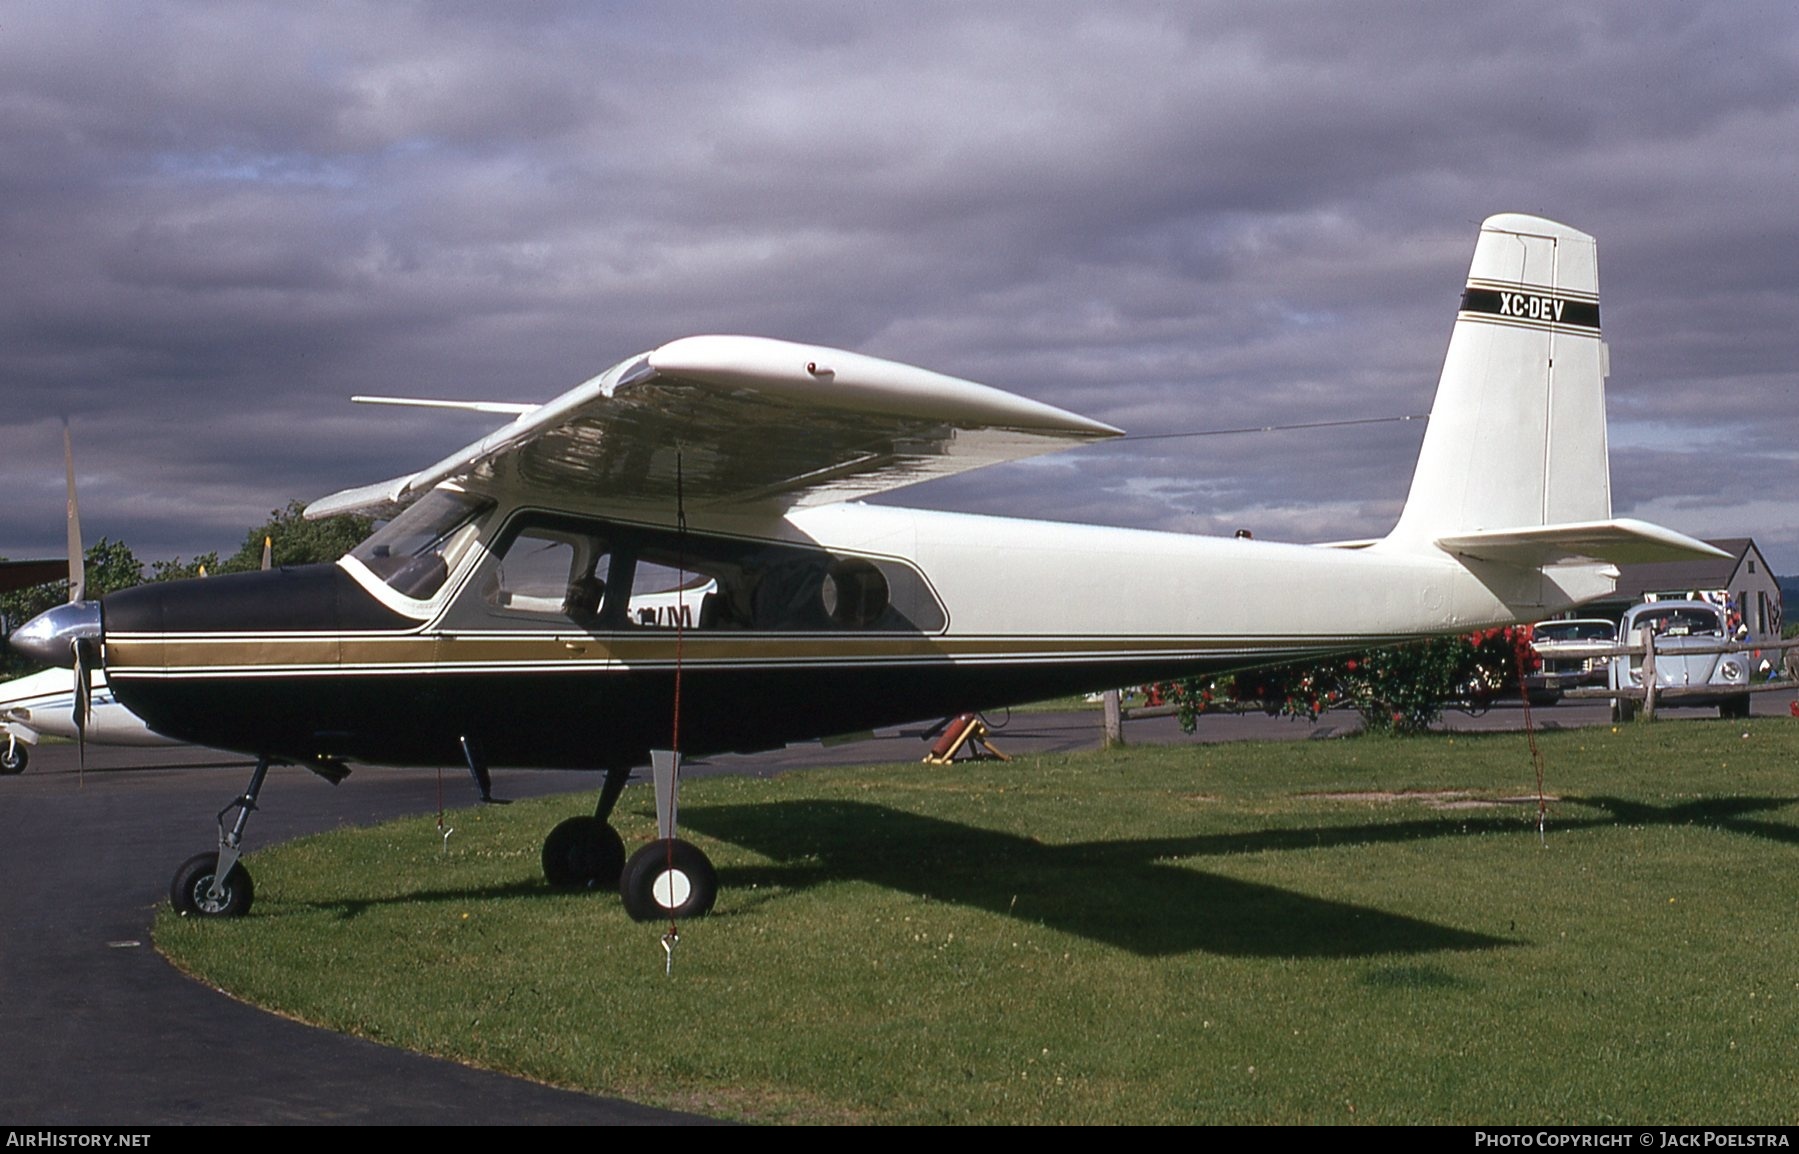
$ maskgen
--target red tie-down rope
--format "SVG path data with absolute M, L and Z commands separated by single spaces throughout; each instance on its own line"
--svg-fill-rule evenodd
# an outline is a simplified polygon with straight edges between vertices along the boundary
M 675 810 L 680 773 L 682 676 L 683 672 L 686 569 L 685 564 L 685 536 L 687 528 L 684 507 L 684 471 L 681 451 L 677 448 L 677 603 L 675 616 L 676 636 L 672 718 L 671 749 L 674 759 L 669 801 L 671 811 Z M 679 941 L 678 929 L 671 904 L 668 929 L 663 939 L 668 968 L 672 969 L 673 948 Z M 673 857 L 674 831 L 671 819 L 670 837 L 665 841 L 665 876 L 672 878 L 674 867 Z M 669 895 L 672 901 L 674 893 L 671 879 Z
M 1507 631 L 1510 636 L 1517 675 L 1517 682 L 1524 713 L 1525 733 L 1535 772 L 1537 795 L 1539 837 L 1546 843 L 1546 807 L 1544 762 L 1537 742 L 1526 679 L 1528 664 L 1540 661 L 1531 644 L 1531 630 L 1527 627 L 1511 627 Z

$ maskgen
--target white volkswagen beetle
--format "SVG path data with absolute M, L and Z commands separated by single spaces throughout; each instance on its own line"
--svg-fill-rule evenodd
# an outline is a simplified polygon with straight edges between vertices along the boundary
M 1721 718 L 1749 717 L 1751 668 L 1748 654 L 1719 652 L 1729 639 L 1724 612 L 1711 602 L 1688 600 L 1664 600 L 1636 605 L 1627 612 L 1619 625 L 1619 644 L 1635 644 L 1645 626 L 1653 632 L 1655 652 L 1655 678 L 1659 693 L 1668 691 L 1668 704 L 1684 706 L 1718 706 Z M 1642 654 L 1612 658 L 1608 689 L 1643 688 Z M 1641 705 L 1639 701 L 1618 698 L 1615 711 L 1620 719 L 1629 719 Z

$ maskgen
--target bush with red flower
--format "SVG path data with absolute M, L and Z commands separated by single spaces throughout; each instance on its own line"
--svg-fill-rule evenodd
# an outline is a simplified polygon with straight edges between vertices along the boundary
M 1449 705 L 1484 706 L 1508 693 L 1516 693 L 1521 678 L 1541 665 L 1531 645 L 1529 626 L 1496 628 L 1465 636 L 1442 637 L 1350 655 L 1215 678 L 1199 678 L 1159 684 L 1160 694 L 1177 706 L 1182 728 L 1191 733 L 1199 714 L 1210 710 L 1256 708 L 1272 714 L 1316 718 L 1331 708 L 1353 708 L 1361 717 L 1366 732 L 1411 735 L 1426 731 Z

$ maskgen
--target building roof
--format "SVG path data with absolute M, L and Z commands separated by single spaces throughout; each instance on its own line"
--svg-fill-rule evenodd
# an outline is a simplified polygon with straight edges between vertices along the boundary
M 1614 597 L 1628 597 L 1634 600 L 1644 593 L 1678 590 L 1720 590 L 1729 588 L 1731 580 L 1754 545 L 1752 538 L 1710 539 L 1706 543 L 1729 553 L 1728 558 L 1708 558 L 1685 561 L 1646 563 L 1619 566 L 1620 575 Z

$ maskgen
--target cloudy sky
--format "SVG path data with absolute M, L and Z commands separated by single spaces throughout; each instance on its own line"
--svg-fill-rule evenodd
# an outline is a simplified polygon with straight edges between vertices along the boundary
M 73 422 L 86 537 L 124 538 L 146 559 L 230 549 L 273 507 L 421 467 L 489 430 L 488 418 L 350 406 L 352 393 L 544 400 L 630 354 L 694 332 L 745 332 L 846 347 L 980 380 L 1145 433 L 1355 419 L 1427 412 L 1479 220 L 1500 210 L 1546 214 L 1598 236 L 1608 342 L 1615 509 L 1703 536 L 1754 534 L 1778 572 L 1798 573 L 1799 21 L 1791 4 L 1105 4 L 154 3 L 4 0 L 0 19 L 0 554 L 61 552 L 61 419 Z M 1398 515 L 1423 425 L 1413 423 L 1108 445 L 914 488 L 909 504 L 1299 540 L 1379 535 Z

